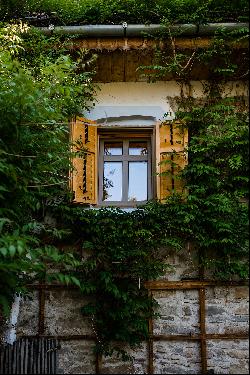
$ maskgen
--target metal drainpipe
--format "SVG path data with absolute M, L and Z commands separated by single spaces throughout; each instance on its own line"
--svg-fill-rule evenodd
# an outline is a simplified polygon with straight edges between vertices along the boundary
M 59 35 L 67 34 L 72 35 L 81 35 L 85 37 L 142 37 L 145 35 L 157 35 L 159 32 L 164 30 L 164 26 L 158 24 L 146 25 L 133 25 L 135 24 L 128 25 L 125 22 L 121 25 L 92 25 L 70 26 L 55 26 L 51 25 L 48 27 L 37 27 L 43 34 L 48 35 L 54 34 Z M 249 28 L 249 23 L 211 23 L 206 25 L 184 24 L 174 25 L 170 27 L 170 32 L 176 32 L 182 36 L 212 36 L 218 29 L 224 28 L 228 31 L 233 31 L 242 28 Z

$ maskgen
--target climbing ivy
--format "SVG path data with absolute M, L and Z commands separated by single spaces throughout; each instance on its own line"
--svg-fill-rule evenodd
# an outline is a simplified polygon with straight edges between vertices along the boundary
M 226 80 L 246 77 L 247 71 L 235 61 L 230 43 L 241 43 L 245 37 L 245 29 L 236 35 L 218 34 L 209 48 L 196 51 L 188 56 L 174 47 L 174 35 L 168 35 L 172 50 L 166 54 L 160 49 L 156 51 L 156 63 L 150 66 L 152 80 L 155 74 L 171 74 L 181 85 L 190 85 L 192 70 L 196 63 L 207 67 L 209 80 L 204 89 L 205 101 L 198 101 L 190 95 L 176 99 L 176 116 L 188 126 L 190 137 L 188 150 L 189 162 L 182 175 L 186 181 L 186 188 L 183 194 L 174 194 L 163 204 L 153 201 L 131 212 L 110 208 L 89 210 L 71 205 L 67 181 L 68 171 L 71 167 L 67 123 L 69 116 L 79 113 L 93 99 L 92 70 L 88 69 L 90 61 L 83 51 L 73 59 L 66 50 L 51 48 L 54 44 L 61 45 L 61 39 L 48 39 L 34 34 L 30 36 L 20 35 L 13 25 L 1 30 L 0 60 L 1 64 L 1 151 L 2 157 L 0 165 L 1 183 L 0 302 L 7 312 L 16 291 L 23 291 L 26 283 L 42 278 L 50 282 L 60 282 L 77 286 L 83 297 L 83 315 L 91 316 L 98 343 L 96 348 L 99 353 L 111 354 L 114 349 L 125 355 L 115 343 L 130 344 L 133 348 L 148 337 L 147 319 L 155 315 L 156 302 L 148 295 L 143 282 L 153 280 L 163 275 L 168 267 L 166 260 L 169 253 L 184 250 L 190 246 L 200 254 L 200 267 L 209 271 L 214 277 L 230 279 L 247 277 L 248 223 L 246 200 L 248 196 L 248 114 L 229 99 L 224 99 L 222 93 Z M 167 6 L 164 21 L 165 26 L 184 20 L 203 22 L 208 7 L 216 3 L 211 1 L 200 6 L 197 2 L 178 1 L 178 12 L 176 2 L 160 3 Z M 129 16 L 128 9 L 131 10 L 130 20 L 138 14 L 139 5 L 158 12 L 162 9 L 154 2 L 137 2 L 136 12 L 124 7 L 132 2 L 114 2 L 117 23 Z M 22 2 L 27 9 L 13 7 L 14 2 L 9 2 L 4 14 L 9 16 L 14 8 L 18 17 L 32 11 L 53 11 L 51 4 L 58 5 L 51 2 Z M 114 12 L 110 2 L 106 2 L 107 15 L 100 19 L 100 13 L 93 15 L 94 0 L 88 10 L 90 15 L 84 22 L 91 20 L 110 22 Z M 60 8 L 60 20 L 66 23 L 79 22 L 82 18 L 71 18 L 74 1 Z M 162 19 L 148 17 L 143 9 L 139 22 Z M 86 305 L 84 301 L 86 296 L 92 297 L 92 302 Z M 189 10 L 184 18 L 187 5 Z M 190 9 L 194 10 L 190 19 Z M 217 8 L 222 4 L 216 1 Z M 56 263 L 57 273 L 53 272 Z M 28 9 L 28 4 L 35 6 Z
M 145 280 L 155 279 L 164 274 L 166 266 L 162 260 L 160 248 L 164 246 L 174 247 L 180 246 L 180 240 L 169 237 L 160 232 L 161 227 L 159 217 L 149 214 L 145 209 L 138 209 L 132 212 L 128 212 L 115 208 L 95 210 L 86 210 L 79 208 L 68 209 L 61 207 L 58 212 L 71 229 L 72 233 L 69 239 L 69 243 L 74 242 L 82 255 L 82 265 L 75 270 L 75 276 L 80 282 L 80 289 L 84 295 L 92 296 L 92 302 L 88 304 L 83 304 L 82 313 L 92 318 L 94 331 L 97 337 L 97 351 L 104 354 L 112 354 L 114 349 L 125 357 L 125 353 L 118 344 L 128 344 L 133 348 L 140 344 L 144 340 L 148 338 L 148 318 L 158 315 L 152 310 L 156 305 L 155 301 L 149 297 L 144 285 Z
M 212 271 L 214 276 L 231 279 L 236 276 L 245 278 L 248 274 L 248 206 L 249 192 L 248 188 L 249 178 L 249 124 L 248 107 L 245 97 L 233 97 L 230 93 L 225 95 L 226 84 L 230 81 L 241 80 L 242 86 L 248 74 L 248 61 L 245 42 L 248 36 L 248 29 L 244 28 L 231 32 L 219 29 L 206 48 L 195 48 L 191 55 L 175 47 L 175 36 L 169 32 L 171 23 L 168 19 L 164 25 L 167 30 L 160 38 L 167 45 L 172 47 L 164 49 L 156 48 L 154 64 L 146 67 L 141 67 L 142 71 L 146 69 L 150 82 L 167 76 L 177 80 L 180 86 L 181 95 L 171 102 L 176 108 L 176 117 L 183 122 L 189 131 L 189 144 L 187 149 L 189 162 L 182 174 L 186 182 L 186 189 L 181 198 L 183 202 L 181 204 L 187 215 L 185 219 L 179 225 L 180 232 L 185 223 L 190 230 L 190 239 L 200 251 L 200 262 L 203 267 Z M 207 80 L 203 82 L 203 98 L 198 100 L 192 96 L 192 78 L 198 65 L 206 71 Z M 169 201 L 170 206 L 175 207 L 176 202 Z M 184 94 L 184 86 L 189 93 Z M 234 53 L 235 46 L 238 53 Z M 178 217 L 179 211 L 174 216 Z M 177 210 L 181 208 L 176 206 Z

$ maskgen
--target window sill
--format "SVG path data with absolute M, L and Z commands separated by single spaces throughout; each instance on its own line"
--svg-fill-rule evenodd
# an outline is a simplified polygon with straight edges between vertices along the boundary
M 143 205 L 144 205 L 149 201 L 140 201 L 142 202 L 137 202 L 133 204 L 129 203 L 115 202 L 110 202 L 107 204 L 100 203 L 96 205 L 88 204 L 80 204 L 76 202 L 73 204 L 76 205 L 79 207 L 81 207 L 86 210 L 98 210 L 103 209 L 103 208 L 112 210 L 113 209 L 120 209 L 118 210 L 129 212 L 134 211 L 138 209 L 142 209 Z
M 102 206 L 104 205 L 92 206 L 92 205 L 88 207 L 84 207 L 84 209 L 89 210 L 99 210 L 104 208 L 108 210 L 117 209 L 118 209 L 125 212 L 131 212 L 135 211 L 140 208 L 141 209 L 143 209 L 137 206 L 132 207 L 130 206 L 116 206 L 118 205 L 110 206 Z

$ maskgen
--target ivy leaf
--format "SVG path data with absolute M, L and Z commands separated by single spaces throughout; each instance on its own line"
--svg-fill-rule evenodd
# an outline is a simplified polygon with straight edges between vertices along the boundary
M 9 253 L 11 257 L 15 257 L 14 256 L 16 253 L 16 247 L 14 245 L 10 245 L 8 249 Z

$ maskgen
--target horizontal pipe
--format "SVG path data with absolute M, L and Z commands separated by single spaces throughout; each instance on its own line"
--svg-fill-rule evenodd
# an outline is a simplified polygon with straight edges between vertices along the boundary
M 79 34 L 85 37 L 100 37 L 102 36 L 109 37 L 113 36 L 122 37 L 124 36 L 124 30 L 122 26 L 123 25 L 95 25 L 73 26 L 57 26 L 53 28 L 52 29 L 52 25 L 48 26 L 50 27 L 37 27 L 36 29 L 40 30 L 43 34 L 49 35 L 53 34 L 60 35 L 66 34 L 73 35 L 77 35 Z
M 105 37 L 134 37 L 153 36 L 160 35 L 161 31 L 165 32 L 169 30 L 165 26 L 158 24 L 145 25 L 129 24 L 131 25 L 123 24 L 121 25 L 90 25 L 68 26 L 55 26 L 51 25 L 48 27 L 37 27 L 36 29 L 40 30 L 43 34 L 48 35 L 54 34 L 59 35 L 69 34 L 70 35 L 80 35 L 84 37 L 94 37 L 98 38 Z M 249 23 L 210 23 L 206 25 L 184 24 L 174 25 L 170 26 L 171 33 L 183 36 L 209 36 L 214 34 L 218 30 L 222 28 L 228 31 L 233 31 L 249 27 Z

